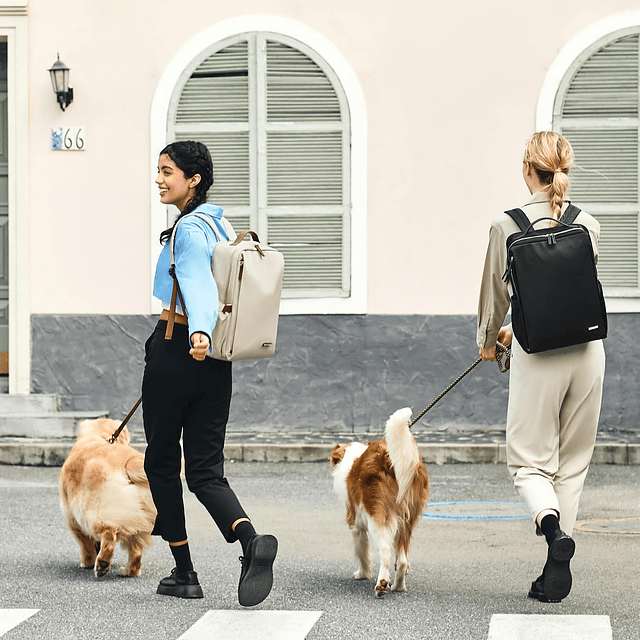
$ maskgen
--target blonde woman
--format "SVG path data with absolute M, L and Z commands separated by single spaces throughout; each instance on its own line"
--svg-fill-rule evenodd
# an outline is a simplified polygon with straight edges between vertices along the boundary
M 570 561 L 575 551 L 575 543 L 571 536 L 575 522 L 581 493 L 594 448 L 601 403 L 605 358 L 602 340 L 534 354 L 527 354 L 514 338 L 511 326 L 502 326 L 510 305 L 510 291 L 502 278 L 507 266 L 506 239 L 518 230 L 518 225 L 504 212 L 492 222 L 479 299 L 477 344 L 483 361 L 495 361 L 496 340 L 512 346 L 506 441 L 508 469 L 535 522 L 537 535 L 544 535 L 548 544 L 547 559 L 542 573 L 532 584 L 528 596 L 544 602 L 559 602 L 569 594 L 572 584 Z M 523 164 L 523 176 L 532 198 L 521 207 L 531 222 L 544 217 L 559 219 L 568 205 L 569 173 L 573 160 L 573 151 L 568 141 L 556 132 L 545 131 L 534 134 L 526 145 Z M 589 230 L 596 259 L 600 227 L 598 222 L 584 211 L 574 220 Z M 536 227 L 555 225 L 552 221 L 540 222 Z

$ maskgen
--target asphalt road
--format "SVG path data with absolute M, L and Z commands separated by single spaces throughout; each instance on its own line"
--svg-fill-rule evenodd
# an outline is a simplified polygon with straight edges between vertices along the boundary
M 269 599 L 254 609 L 324 612 L 307 637 L 312 640 L 373 637 L 487 640 L 492 614 L 609 615 L 614 639 L 640 640 L 640 535 L 576 532 L 577 553 L 572 563 L 574 587 L 570 596 L 560 604 L 543 604 L 525 597 L 530 583 L 539 573 L 545 558 L 545 541 L 535 536 L 529 519 L 504 520 L 425 518 L 417 529 L 410 554 L 411 572 L 407 578 L 408 591 L 375 599 L 372 583 L 352 579 L 355 568 L 350 538 L 342 508 L 333 495 L 330 464 L 227 463 L 227 476 L 259 531 L 276 534 L 281 545 L 275 568 L 275 586 Z M 240 546 L 226 544 L 203 508 L 189 493 L 186 500 L 192 553 L 206 597 L 200 601 L 186 601 L 155 595 L 156 584 L 173 566 L 168 548 L 159 540 L 145 553 L 141 578 L 120 578 L 115 571 L 99 581 L 91 572 L 79 569 L 78 549 L 59 512 L 57 484 L 59 469 L 0 466 L 0 609 L 39 609 L 38 613 L 5 634 L 6 640 L 47 639 L 59 640 L 82 639 L 176 640 L 209 610 L 243 611 L 236 599 Z M 503 465 L 460 464 L 429 467 L 432 502 L 520 502 Z M 594 465 L 589 475 L 579 515 L 580 520 L 614 519 L 640 516 L 640 467 Z M 124 553 L 117 551 L 115 565 L 124 560 Z M 487 507 L 478 504 L 479 515 Z

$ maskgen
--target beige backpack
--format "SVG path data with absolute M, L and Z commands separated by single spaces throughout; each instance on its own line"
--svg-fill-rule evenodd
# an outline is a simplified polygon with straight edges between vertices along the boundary
M 218 290 L 218 311 L 216 324 L 213 332 L 211 350 L 207 355 L 216 359 L 230 361 L 273 357 L 275 349 L 284 267 L 284 256 L 275 249 L 261 242 L 254 231 L 242 231 L 237 237 L 229 222 L 223 217 L 223 223 L 229 236 L 229 240 L 222 239 L 215 225 L 207 215 L 192 213 L 185 216 L 194 215 L 207 222 L 218 239 L 213 251 L 211 268 Z M 176 294 L 180 297 L 183 313 L 187 314 L 175 273 L 174 246 L 176 228 L 170 240 L 171 272 L 174 282 L 166 337 L 171 338 L 176 305 Z

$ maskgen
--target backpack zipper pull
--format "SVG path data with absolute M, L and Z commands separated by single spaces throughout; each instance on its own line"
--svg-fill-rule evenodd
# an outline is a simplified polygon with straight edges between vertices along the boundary
M 555 234 L 549 234 L 547 237 L 547 241 L 550 246 L 556 245 L 556 243 L 557 243 Z

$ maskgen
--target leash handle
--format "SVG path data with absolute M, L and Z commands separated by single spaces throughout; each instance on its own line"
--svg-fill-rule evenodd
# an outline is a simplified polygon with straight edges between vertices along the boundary
M 113 434 L 108 441 L 110 445 L 113 444 L 120 434 L 141 403 L 142 401 L 142 395 L 136 402 L 117 430 Z
M 409 429 L 419 420 L 445 395 L 469 373 L 479 364 L 482 362 L 482 358 L 479 357 L 445 389 L 419 414 L 409 423 Z M 504 373 L 509 369 L 511 353 L 511 348 L 498 342 L 496 345 L 496 359 L 500 371 Z M 503 355 L 507 355 L 504 365 L 502 362 Z
M 511 345 L 506 346 L 498 342 L 497 341 L 496 348 L 496 360 L 499 369 L 502 374 L 509 370 L 510 366 L 511 350 Z M 505 363 L 502 362 L 503 357 L 505 357 Z

